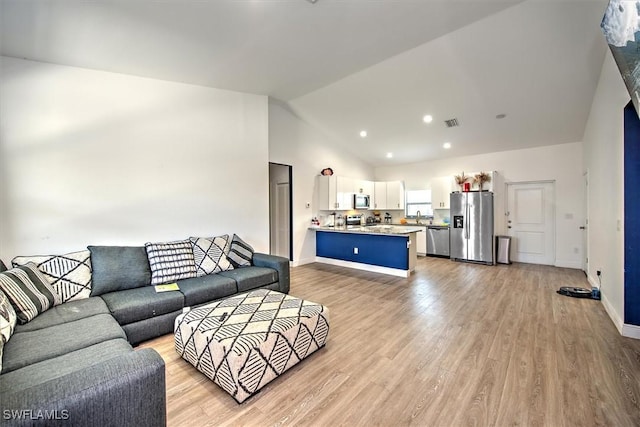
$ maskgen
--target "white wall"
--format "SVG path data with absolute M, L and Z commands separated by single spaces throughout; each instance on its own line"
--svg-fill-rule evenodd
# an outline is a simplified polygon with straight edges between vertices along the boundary
M 268 251 L 268 106 L 267 97 L 110 73 L 1 57 L 0 106 L 0 174 L 1 180 L 0 257 L 6 261 L 19 254 L 56 253 L 83 249 L 89 244 L 139 245 L 149 241 L 164 241 L 196 235 L 211 235 L 236 232 L 260 251 Z
M 584 222 L 583 193 L 582 142 L 536 148 L 492 153 L 480 155 L 461 157 L 397 166 L 380 167 L 375 170 L 375 180 L 404 180 L 407 189 L 415 189 L 430 188 L 432 178 L 457 175 L 462 172 L 495 171 L 499 174 L 498 178 L 499 182 L 494 183 L 496 224 L 496 234 L 506 234 L 506 226 L 504 218 L 505 206 L 505 183 L 536 181 L 555 181 L 556 199 L 556 265 L 571 268 L 581 268 L 583 251 L 582 236 L 579 226 Z
M 584 135 L 584 162 L 589 174 L 589 253 L 589 265 L 588 278 L 594 286 L 598 283 L 596 271 L 601 270 L 603 304 L 619 330 L 623 334 L 624 312 L 624 221 L 623 172 L 624 108 L 630 98 L 611 53 L 607 52 L 603 65 L 599 82 Z
M 292 180 L 293 202 L 292 210 L 293 222 L 293 264 L 298 265 L 315 261 L 315 232 L 308 229 L 312 217 L 318 213 L 314 204 L 315 178 L 323 168 L 331 167 L 336 175 L 365 179 L 373 179 L 373 168 L 361 160 L 349 154 L 347 150 L 341 150 L 338 142 L 332 140 L 316 128 L 300 119 L 283 104 L 275 100 L 269 99 L 269 162 L 291 165 L 293 176 Z M 306 208 L 306 202 L 311 203 L 310 208 Z

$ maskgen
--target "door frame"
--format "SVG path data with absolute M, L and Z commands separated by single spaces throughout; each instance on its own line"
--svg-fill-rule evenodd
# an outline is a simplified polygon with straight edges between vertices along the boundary
M 590 171 L 586 170 L 583 175 L 584 195 L 584 202 L 583 227 L 586 227 L 582 231 L 583 242 L 582 255 L 582 268 L 585 274 L 588 278 L 589 270 L 589 223 L 589 203 L 590 205 L 589 196 L 589 172 Z
M 557 201 L 556 180 L 532 180 L 530 181 L 517 181 L 505 182 L 504 211 L 504 226 L 507 235 L 511 235 L 508 230 L 509 187 L 514 185 L 541 184 L 551 184 L 553 187 L 553 194 L 552 201 L 553 199 L 552 212 L 552 239 L 553 261 L 551 265 L 557 265 Z

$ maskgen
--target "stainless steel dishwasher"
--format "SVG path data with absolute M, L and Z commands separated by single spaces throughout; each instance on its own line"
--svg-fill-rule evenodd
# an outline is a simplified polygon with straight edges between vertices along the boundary
M 450 254 L 449 245 L 449 226 L 439 226 L 431 225 L 427 227 L 427 256 L 435 256 L 449 258 Z

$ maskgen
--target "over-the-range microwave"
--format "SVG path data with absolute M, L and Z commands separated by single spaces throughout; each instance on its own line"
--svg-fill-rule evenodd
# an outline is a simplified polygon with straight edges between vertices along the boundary
M 354 201 L 353 203 L 354 209 L 369 209 L 370 207 L 370 196 L 368 195 L 358 194 L 354 194 Z

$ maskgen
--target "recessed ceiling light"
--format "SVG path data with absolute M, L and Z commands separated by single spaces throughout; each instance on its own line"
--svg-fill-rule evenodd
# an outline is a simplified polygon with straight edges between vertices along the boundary
M 496 114 L 496 119 L 502 119 L 506 117 L 506 114 L 502 113 L 497 115 Z
M 427 123 L 431 123 L 433 121 L 433 117 L 430 115 L 427 115 L 423 116 L 423 122 Z
M 363 138 L 367 137 L 367 132 L 366 130 L 362 130 L 363 131 L 360 131 L 359 135 L 361 135 L 359 136 Z
M 392 158 L 393 157 L 393 153 L 389 152 L 386 154 L 387 159 L 388 158 Z
M 446 142 L 443 144 L 443 148 L 445 149 L 449 149 L 451 148 L 451 144 L 450 142 Z

